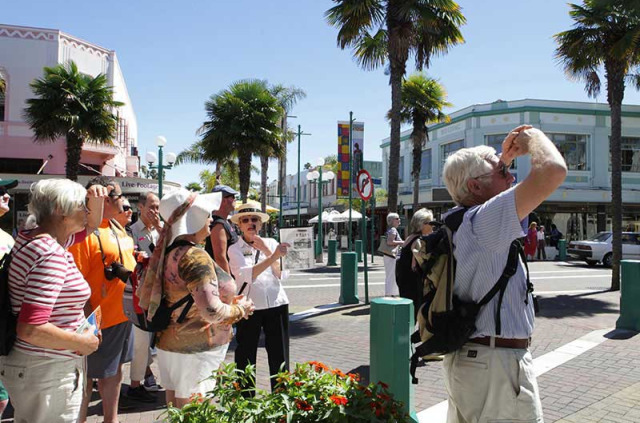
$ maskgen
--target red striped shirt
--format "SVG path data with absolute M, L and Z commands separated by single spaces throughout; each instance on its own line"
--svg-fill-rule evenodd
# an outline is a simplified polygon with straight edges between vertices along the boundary
M 63 330 L 75 331 L 85 320 L 83 308 L 91 293 L 89 286 L 77 268 L 72 255 L 54 239 L 50 237 L 35 238 L 19 251 L 17 251 L 31 239 L 26 233 L 19 233 L 12 251 L 13 255 L 9 273 L 9 290 L 13 314 L 18 314 L 19 322 L 35 325 L 50 323 Z M 49 357 L 77 357 L 72 351 L 51 349 L 35 346 L 18 338 L 13 347 L 28 354 Z M 72 236 L 65 247 L 69 246 L 84 236 Z

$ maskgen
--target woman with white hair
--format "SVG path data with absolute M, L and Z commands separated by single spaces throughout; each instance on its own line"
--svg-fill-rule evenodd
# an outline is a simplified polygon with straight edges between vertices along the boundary
M 396 265 L 396 281 L 400 296 L 412 300 L 414 304 L 414 319 L 422 302 L 424 277 L 420 268 L 412 253 L 412 249 L 414 242 L 423 236 L 427 236 L 433 232 L 433 228 L 440 225 L 433 221 L 433 212 L 427 208 L 422 208 L 413 215 L 409 227 L 409 234 L 402 247 Z
M 397 228 L 400 224 L 400 219 L 398 213 L 389 213 L 387 216 L 387 224 L 389 228 L 386 232 L 386 244 L 391 250 L 391 254 L 383 253 L 384 257 L 385 277 L 385 296 L 397 296 L 399 293 L 395 278 L 396 258 L 399 248 L 404 243 L 397 230 Z
M 76 332 L 85 321 L 84 306 L 90 295 L 90 288 L 76 266 L 73 258 L 66 248 L 86 237 L 87 230 L 93 230 L 102 219 L 102 203 L 108 191 L 92 185 L 87 192 L 81 185 L 66 179 L 45 179 L 33 185 L 28 209 L 37 222 L 37 228 L 20 232 L 12 252 L 12 260 L 9 270 L 9 288 L 12 311 L 17 317 L 17 338 L 9 354 L 0 364 L 0 377 L 9 391 L 14 409 L 14 420 L 21 422 L 73 422 L 77 420 L 82 399 L 84 375 L 84 357 L 98 349 L 99 340 L 92 330 Z
M 210 233 L 211 211 L 219 209 L 222 193 L 199 194 L 180 188 L 161 199 L 159 210 L 165 223 L 147 269 L 144 281 L 138 291 L 141 307 L 148 310 L 148 319 L 153 318 L 162 300 L 170 307 L 180 302 L 186 303 L 172 313 L 169 326 L 157 334 L 158 363 L 162 382 L 166 389 L 166 401 L 180 408 L 187 404 L 192 396 L 203 395 L 215 387 L 215 380 L 210 377 L 223 361 L 233 334 L 231 325 L 251 315 L 254 309 L 253 303 L 242 296 L 236 296 L 236 284 L 233 278 L 221 269 L 198 244 L 203 244 Z

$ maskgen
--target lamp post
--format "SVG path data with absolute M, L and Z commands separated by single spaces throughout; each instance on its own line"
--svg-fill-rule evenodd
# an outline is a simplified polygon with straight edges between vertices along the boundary
M 158 136 L 156 139 L 156 144 L 158 147 L 158 153 L 157 157 L 153 152 L 148 152 L 146 155 L 146 159 L 148 163 L 148 169 L 157 169 L 158 179 L 158 196 L 161 200 L 163 193 L 163 169 L 171 169 L 176 160 L 176 156 L 173 152 L 167 153 L 166 158 L 168 163 L 166 166 L 163 162 L 163 148 L 167 142 L 165 136 Z M 157 162 L 156 166 L 152 165 Z
M 324 159 L 320 158 L 317 162 L 318 170 L 307 173 L 307 180 L 312 183 L 317 181 L 318 193 L 318 240 L 316 248 L 316 255 L 322 257 L 323 245 L 322 209 L 322 192 L 323 184 L 331 181 L 336 175 L 331 171 L 326 172 L 323 179 L 323 172 L 322 168 L 324 165 Z
M 353 141 L 352 137 L 353 133 L 353 123 L 356 119 L 352 117 L 354 112 L 350 111 L 349 126 L 349 185 L 348 183 L 349 191 L 349 207 L 348 230 L 348 250 L 352 252 L 352 199 L 353 183 L 355 175 L 354 176 L 353 161 Z
M 303 133 L 301 129 L 301 125 L 298 125 L 298 130 L 297 135 L 298 143 L 297 148 L 298 146 L 297 154 L 298 152 L 297 159 L 297 226 L 299 227 L 301 226 L 300 207 L 300 191 L 301 187 L 300 182 L 300 146 L 301 144 L 300 140 L 302 135 L 312 135 L 309 133 Z

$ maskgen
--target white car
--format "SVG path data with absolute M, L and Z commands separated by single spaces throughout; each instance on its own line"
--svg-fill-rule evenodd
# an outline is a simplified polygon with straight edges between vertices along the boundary
M 568 248 L 568 253 L 571 257 L 583 260 L 590 265 L 594 265 L 600 262 L 606 267 L 612 267 L 612 232 L 600 232 L 589 240 L 581 241 L 570 241 Z M 640 232 L 622 232 L 622 259 L 640 259 Z

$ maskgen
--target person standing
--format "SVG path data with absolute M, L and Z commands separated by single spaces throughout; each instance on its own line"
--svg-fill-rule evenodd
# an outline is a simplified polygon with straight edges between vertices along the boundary
M 536 253 L 538 240 L 537 235 L 537 222 L 531 222 L 528 229 L 525 240 L 524 245 L 524 251 L 528 261 L 533 261 L 535 258 Z
M 463 301 L 478 303 L 493 287 L 501 277 L 512 243 L 526 235 L 529 214 L 556 190 L 566 178 L 567 170 L 564 160 L 551 140 L 540 130 L 524 125 L 511 131 L 503 141 L 501 157 L 496 156 L 494 148 L 482 146 L 460 149 L 448 157 L 443 168 L 443 180 L 450 195 L 458 206 L 446 214 L 466 209 L 461 225 L 453 235 L 454 254 L 456 270 L 453 294 Z M 496 296 L 479 310 L 475 324 L 476 330 L 462 348 L 445 356 L 443 363 L 448 400 L 447 423 L 456 423 L 504 421 L 543 422 L 542 407 L 531 353 L 529 348 L 534 327 L 534 301 L 525 271 L 525 263 L 519 259 L 516 272 L 508 281 L 503 295 Z M 531 155 L 531 171 L 523 181 L 512 187 L 515 178 L 508 170 L 515 157 Z
M 545 248 L 546 247 L 545 232 L 545 227 L 541 225 L 537 233 L 537 259 L 540 260 L 547 260 Z
M 126 279 L 135 266 L 133 238 L 129 237 L 122 226 L 113 219 L 123 211 L 123 194 L 119 183 L 101 175 L 91 180 L 90 185 L 97 184 L 110 189 L 109 195 L 104 202 L 103 219 L 98 229 L 86 237 L 84 241 L 70 248 L 78 268 L 91 287 L 91 296 L 84 313 L 88 314 L 100 306 L 102 311 L 102 342 L 98 350 L 87 358 L 87 380 L 98 379 L 98 387 L 102 400 L 102 406 L 105 423 L 117 423 L 119 398 L 122 379 L 122 365 L 132 360 L 132 325 L 124 313 L 122 302 Z M 88 404 L 91 395 L 92 383 L 87 383 L 79 421 L 85 422 Z
M 282 284 L 282 272 L 279 259 L 287 253 L 289 245 L 285 243 L 279 244 L 274 238 L 263 238 L 258 235 L 263 224 L 269 221 L 269 216 L 250 204 L 243 204 L 232 217 L 232 221 L 239 225 L 242 235 L 237 242 L 229 248 L 229 261 L 231 269 L 241 290 L 239 294 L 245 294 L 255 304 L 255 312 L 249 319 L 238 321 L 236 335 L 237 346 L 235 352 L 235 361 L 238 368 L 244 370 L 248 364 L 255 364 L 259 339 L 263 330 L 265 335 L 265 346 L 267 351 L 270 376 L 277 375 L 284 363 L 284 369 L 289 370 L 289 316 L 288 307 L 289 301 Z M 273 377 L 270 381 L 273 390 L 276 382 Z
M 138 401 L 150 403 L 155 402 L 156 398 L 148 392 L 157 392 L 159 388 L 154 375 L 150 367 L 153 361 L 151 346 L 153 333 L 141 330 L 135 324 L 132 328 L 133 334 L 133 355 L 130 367 L 130 376 L 131 382 L 126 394 L 127 398 Z M 130 227 L 136 250 L 151 258 L 159 237 L 159 232 L 162 228 L 159 212 L 160 199 L 152 192 L 147 192 L 139 196 L 138 203 L 139 219 Z
M 238 241 L 238 235 L 233 226 L 228 222 L 228 218 L 231 212 L 235 210 L 236 198 L 238 192 L 225 185 L 217 185 L 212 189 L 212 193 L 222 193 L 222 200 L 218 210 L 212 211 L 212 215 L 211 232 L 205 243 L 205 249 L 216 263 L 227 273 L 231 274 L 228 258 L 228 248 Z
M 396 259 L 399 247 L 402 246 L 404 242 L 398 232 L 397 228 L 400 224 L 400 219 L 398 213 L 389 213 L 387 216 L 387 224 L 389 228 L 386 233 L 386 244 L 391 248 L 392 254 L 384 254 L 385 282 L 385 296 L 395 296 L 399 295 L 398 287 L 396 283 Z

